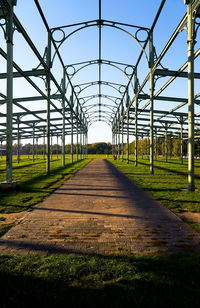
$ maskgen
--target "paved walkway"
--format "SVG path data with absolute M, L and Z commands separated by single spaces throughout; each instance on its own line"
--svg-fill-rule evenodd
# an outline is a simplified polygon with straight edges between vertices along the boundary
M 81 252 L 89 253 L 94 252 L 103 254 L 124 252 L 141 253 L 171 252 L 182 251 L 190 251 L 198 249 L 196 243 L 199 242 L 199 237 L 184 223 L 175 215 L 170 211 L 134 185 L 127 177 L 120 172 L 111 164 L 105 160 L 101 159 L 95 159 L 58 189 L 41 203 L 35 207 L 33 211 L 26 214 L 22 221 L 1 238 L 0 243 L 0 253 L 13 253 L 36 252 L 41 251 L 45 253 L 58 252 L 58 253 Z

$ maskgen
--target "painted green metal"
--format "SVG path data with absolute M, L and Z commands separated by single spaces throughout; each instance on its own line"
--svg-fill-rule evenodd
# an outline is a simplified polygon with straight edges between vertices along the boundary
M 36 138 L 36 148 L 35 146 L 36 152 L 36 161 L 38 158 L 38 138 Z
M 80 160 L 79 159 L 79 149 L 78 134 L 78 118 L 76 121 L 76 161 Z M 76 109 L 77 114 L 78 116 L 78 105 Z
M 47 127 L 46 131 L 47 137 L 46 158 L 46 172 L 48 176 L 50 173 L 50 125 L 51 127 L 50 118 L 50 113 L 51 115 L 50 108 L 50 102 L 51 90 L 50 86 L 51 80 L 50 70 L 51 66 L 51 34 L 49 31 L 47 34 L 47 47 L 46 52 L 47 50 L 46 59 L 46 63 L 48 68 L 47 70 L 46 81 L 46 85 L 47 103 Z
M 150 173 L 153 174 L 154 174 L 154 74 L 153 70 L 154 62 L 154 54 L 153 37 L 153 33 L 151 30 L 149 36 L 150 36 L 149 43 L 149 57 L 150 75 Z
M 122 120 L 122 139 L 121 154 L 121 159 L 123 163 L 124 160 L 124 123 Z
M 135 167 L 137 167 L 138 163 L 138 97 L 136 94 L 135 99 Z M 138 84 L 137 71 L 135 71 L 134 80 L 134 93 L 137 93 L 138 88 Z
M 126 124 L 127 132 L 127 145 L 126 143 L 127 147 L 127 154 L 126 152 L 127 159 L 126 157 L 127 161 L 127 164 L 129 164 L 129 151 L 130 153 L 129 148 L 129 109 L 127 109 L 127 119 L 126 117 L 127 125 Z M 127 92 L 126 103 L 128 107 L 129 104 L 129 96 Z
M 118 152 L 117 157 L 119 161 L 120 159 L 120 124 L 119 122 L 118 129 L 118 133 L 117 131 L 118 139 Z
M 165 161 L 168 162 L 168 139 L 167 130 L 167 126 L 165 129 Z
M 58 160 L 59 150 L 59 137 L 57 133 L 57 144 L 56 142 L 57 146 L 57 158 Z
M 187 42 L 188 44 L 188 190 L 190 191 L 194 191 L 195 189 L 194 176 L 194 23 L 192 5 L 191 3 L 187 5 L 187 18 L 188 16 L 187 25 L 187 30 L 188 38 Z
M 17 120 L 17 162 L 19 165 L 20 161 L 20 134 L 19 130 L 20 122 L 20 118 L 18 115 Z
M 65 100 L 66 84 L 66 80 L 65 69 L 63 70 L 62 87 L 63 94 L 62 99 L 62 111 L 63 115 L 62 124 L 62 166 L 64 169 L 65 165 Z
M 141 140 L 142 146 L 142 150 L 141 148 L 142 154 L 141 152 L 142 156 L 142 160 L 143 158 L 143 153 L 144 155 L 143 148 L 143 133 L 142 136 L 142 142 Z
M 7 55 L 7 101 L 7 118 L 6 147 L 6 179 L 7 183 L 12 183 L 12 130 L 12 126 L 13 118 L 12 120 L 13 106 L 13 5 L 11 4 L 9 13 L 8 14 L 6 20 L 6 33 Z
M 114 141 L 113 130 L 112 133 L 112 157 L 114 154 Z
M 33 134 L 32 149 L 32 160 L 34 163 L 35 159 L 35 124 L 33 124 Z
M 71 122 L 71 163 L 73 163 L 73 149 L 74 145 L 73 138 L 74 131 L 73 130 L 74 127 L 73 122 L 74 118 L 73 120 L 73 111 L 71 111 L 71 120 L 70 118 Z M 71 105 L 73 109 L 74 101 L 73 97 L 73 93 L 72 91 L 71 98 Z
M 155 129 L 155 159 L 157 162 L 158 150 L 158 146 L 157 133 L 157 129 Z
M 83 157 L 83 150 L 82 137 L 82 132 L 80 132 L 80 158 L 82 161 Z
M 45 129 L 43 129 L 43 160 L 45 160 Z

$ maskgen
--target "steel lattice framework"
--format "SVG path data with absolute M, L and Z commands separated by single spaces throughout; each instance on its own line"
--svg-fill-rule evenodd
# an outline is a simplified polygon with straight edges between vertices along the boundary
M 159 55 L 156 54 L 153 37 L 155 27 L 165 4 L 166 0 L 162 0 L 152 25 L 150 28 L 103 19 L 101 15 L 101 0 L 99 0 L 99 16 L 97 20 L 92 20 L 50 28 L 38 0 L 34 0 L 36 6 L 47 32 L 47 44 L 43 55 L 41 55 L 13 10 L 17 0 L 0 0 L 0 25 L 4 33 L 6 44 L 6 52 L 0 46 L 0 54 L 7 64 L 7 71 L 0 73 L 0 79 L 7 80 L 7 94 L 0 93 L 0 105 L 3 109 L 6 104 L 6 110 L 0 112 L 0 142 L 6 141 L 7 149 L 7 173 L 6 184 L 12 183 L 12 146 L 13 140 L 18 140 L 18 159 L 20 154 L 19 150 L 20 140 L 33 138 L 33 145 L 40 137 L 46 140 L 47 175 L 50 173 L 50 152 L 51 136 L 62 137 L 62 163 L 65 167 L 65 135 L 71 135 L 71 161 L 75 160 L 73 150 L 74 139 L 76 135 L 76 159 L 85 157 L 87 153 L 88 127 L 98 121 L 103 121 L 110 125 L 112 132 L 113 152 L 123 159 L 125 154 L 127 163 L 129 163 L 129 136 L 135 136 L 135 163 L 137 167 L 138 155 L 138 139 L 147 135 L 150 139 L 150 173 L 154 174 L 154 161 L 155 143 L 157 136 L 165 137 L 165 145 L 169 133 L 180 138 L 181 159 L 183 155 L 183 139 L 188 138 L 188 188 L 191 192 L 195 189 L 194 178 L 194 140 L 196 128 L 200 114 L 194 112 L 194 105 L 200 105 L 199 94 L 194 94 L 194 79 L 200 79 L 200 73 L 194 72 L 194 61 L 200 54 L 200 49 L 194 52 L 194 48 L 197 38 L 197 32 L 199 28 L 198 18 L 200 17 L 200 0 L 185 0 L 187 11 Z M 134 64 L 118 62 L 102 58 L 102 30 L 107 27 L 121 31 L 135 41 L 141 51 Z M 93 27 L 98 28 L 98 58 L 76 63 L 65 63 L 62 56 L 61 49 L 68 38 L 78 32 Z M 163 67 L 161 62 L 179 34 L 185 27 L 187 31 L 188 61 L 177 70 L 170 70 Z M 39 62 L 38 67 L 25 71 L 13 60 L 13 35 L 15 30 L 19 31 Z M 177 97 L 163 96 L 162 92 L 177 78 L 188 79 L 188 97 Z M 29 97 L 13 97 L 13 84 L 17 78 L 24 78 L 36 91 L 37 95 Z M 98 69 L 98 79 L 76 84 L 74 80 L 79 73 L 88 67 L 97 65 Z M 108 66 L 122 73 L 127 82 L 118 83 L 102 79 L 102 66 Z M 177 105 L 168 111 L 158 110 L 153 107 L 156 101 L 173 102 Z M 139 80 L 138 75 L 139 64 L 144 58 L 149 71 L 143 81 Z M 39 110 L 32 110 L 24 106 L 25 102 L 36 102 L 38 101 L 46 102 L 46 107 Z M 60 63 L 62 70 L 62 80 L 58 80 L 52 72 L 56 58 Z M 166 76 L 169 80 L 155 93 L 155 85 L 158 79 Z M 45 91 L 38 84 L 33 77 L 37 77 L 43 80 L 45 84 Z M 182 112 L 181 108 L 188 104 L 188 112 Z M 151 86 L 148 93 L 144 90 L 147 83 Z M 87 89 L 93 92 L 90 96 L 84 93 Z M 109 89 L 113 89 L 117 95 L 111 95 Z M 144 39 L 140 39 L 141 32 L 146 34 Z M 127 153 L 124 153 L 124 143 L 127 144 Z M 13 106 L 18 107 L 18 112 L 13 112 Z M 28 116 L 32 116 L 32 120 L 24 119 Z M 52 84 L 56 91 L 51 90 Z M 95 104 L 94 99 L 99 99 Z

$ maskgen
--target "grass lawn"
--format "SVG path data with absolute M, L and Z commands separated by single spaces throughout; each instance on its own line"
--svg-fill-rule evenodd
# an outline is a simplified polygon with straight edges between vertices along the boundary
M 143 308 L 170 307 L 174 308 L 181 307 L 199 307 L 200 297 L 200 254 L 175 254 L 147 255 L 133 256 L 118 251 L 118 255 L 110 255 L 104 256 L 92 254 L 88 255 L 84 254 L 52 255 L 48 256 L 33 254 L 19 256 L 11 255 L 0 255 L 0 288 L 1 304 L 2 308 L 13 307 L 46 307 L 89 308 L 108 307 L 113 308 L 130 307 Z M 147 191 L 175 212 L 188 211 L 200 212 L 200 189 L 192 193 L 187 192 L 187 162 L 182 166 L 173 158 L 168 164 L 161 160 L 155 162 L 155 175 L 149 175 L 149 163 L 147 159 L 140 160 L 137 169 L 132 160 L 128 166 L 126 162 L 114 161 L 110 157 L 104 156 L 99 157 L 108 159 L 128 176 L 139 186 Z M 0 206 L 1 213 L 10 212 L 15 212 L 29 209 L 32 204 L 36 203 L 49 194 L 65 180 L 90 161 L 92 157 L 74 164 L 67 164 L 65 169 L 61 169 L 61 161 L 54 158 L 52 162 L 52 176 L 45 176 L 45 163 L 41 158 L 33 163 L 25 157 L 19 165 L 14 164 L 14 179 L 19 182 L 19 189 L 14 192 L 1 193 Z M 196 164 L 196 186 L 199 187 L 200 181 L 200 163 Z M 5 172 L 5 162 L 1 162 L 1 177 Z M 195 224 L 194 228 L 199 229 L 199 224 Z M 5 219 L 0 216 L 0 221 Z
M 197 190 L 194 192 L 187 192 L 187 160 L 184 160 L 184 164 L 182 166 L 178 159 L 171 159 L 166 163 L 164 159 L 161 158 L 155 162 L 154 176 L 149 173 L 149 160 L 140 158 L 136 168 L 134 161 L 130 159 L 129 165 L 125 159 L 123 163 L 122 161 L 109 159 L 111 162 L 131 179 L 135 182 L 134 183 L 146 191 L 148 191 L 154 198 L 158 200 L 169 208 L 175 212 L 184 212 L 182 211 L 199 212 L 200 214 L 200 162 L 195 160 L 195 183 Z
M 126 307 L 142 307 L 147 308 L 154 307 L 199 307 L 200 295 L 200 255 L 184 255 L 136 256 L 138 257 L 121 255 L 117 256 L 81 255 L 69 254 L 71 255 L 54 255 L 46 257 L 39 255 L 15 256 L 0 256 L 0 279 L 1 307 L 51 307 L 84 308 L 109 307 L 113 308 Z
M 47 176 L 45 173 L 46 171 L 46 161 L 43 160 L 42 156 L 39 156 L 34 162 L 26 156 L 22 156 L 19 164 L 17 164 L 16 157 L 13 158 L 13 180 L 20 184 L 16 190 L 0 192 L 0 213 L 11 213 L 23 211 L 27 210 L 33 205 L 43 200 L 47 196 L 51 193 L 57 188 L 66 180 L 71 177 L 79 170 L 85 166 L 92 159 L 87 159 L 76 162 L 72 164 L 70 162 L 70 158 L 66 156 L 66 164 L 65 168 L 62 168 L 60 155 L 58 160 L 56 156 L 54 156 L 51 162 L 51 174 Z M 5 181 L 6 175 L 5 162 L 5 158 L 0 160 L 0 182 Z

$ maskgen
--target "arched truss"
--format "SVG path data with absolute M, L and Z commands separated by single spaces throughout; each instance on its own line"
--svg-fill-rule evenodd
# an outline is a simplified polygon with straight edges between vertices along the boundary
M 111 27 L 119 30 L 127 34 L 133 38 L 137 43 L 140 47 L 146 58 L 148 64 L 149 60 L 145 50 L 143 46 L 146 41 L 148 41 L 149 31 L 150 29 L 148 28 L 130 25 L 110 21 L 100 19 L 102 20 L 90 21 L 86 22 L 77 24 L 78 25 L 82 25 L 80 24 L 84 25 L 66 35 L 63 29 L 76 26 L 76 24 L 72 25 L 64 26 L 53 28 L 51 30 L 52 37 L 57 44 L 57 50 L 58 50 L 67 39 L 74 34 L 84 29 L 92 27 L 103 27 L 101 26 Z M 133 35 L 128 31 L 116 25 L 122 25 L 130 27 L 137 29 L 135 33 L 135 35 Z M 143 31 L 147 32 L 147 36 L 145 40 L 140 40 L 137 36 L 138 31 Z M 53 38 L 53 36 L 56 31 L 58 31 L 62 32 L 63 37 L 61 39 L 57 40 Z M 52 62 L 53 62 L 57 53 L 58 52 L 56 50 L 52 58 Z
M 127 74 L 127 69 L 131 67 L 133 68 L 133 65 L 127 64 L 125 67 L 124 71 L 120 69 L 120 67 L 114 64 L 120 64 L 119 62 L 113 61 L 103 60 L 101 57 L 101 30 L 102 26 L 111 27 L 121 31 L 127 34 L 134 39 L 141 49 L 146 59 L 148 67 L 149 65 L 149 60 L 144 47 L 147 42 L 148 42 L 149 38 L 149 29 L 145 27 L 140 27 L 133 25 L 124 24 L 107 20 L 103 20 L 100 18 L 99 20 L 80 23 L 72 25 L 68 25 L 54 28 L 51 29 L 51 33 L 52 39 L 57 43 L 57 48 L 52 58 L 52 62 L 53 62 L 57 53 L 59 49 L 68 38 L 74 34 L 78 32 L 87 28 L 94 27 L 94 26 L 99 27 L 99 59 L 81 63 L 75 63 L 74 65 L 70 65 L 66 66 L 72 68 L 72 73 L 68 74 L 72 79 L 75 74 L 82 69 L 90 65 L 97 64 L 99 65 L 99 79 L 98 83 L 99 87 L 99 113 L 101 110 L 101 88 L 102 84 L 107 85 L 106 82 L 102 82 L 101 77 L 101 64 L 111 65 L 116 68 L 120 70 L 125 74 L 128 79 L 129 83 L 132 87 L 134 92 L 134 89 L 132 81 L 132 77 L 134 73 L 134 68 L 131 73 L 132 74 Z M 143 30 L 146 34 L 146 38 L 142 40 L 138 38 L 138 33 Z M 122 25 L 130 27 L 136 31 L 134 35 L 125 29 L 121 27 Z M 78 28 L 72 31 L 68 34 L 64 33 L 67 28 L 78 26 Z M 61 38 L 55 38 L 55 32 L 61 32 Z M 74 66 L 82 64 L 84 65 L 76 71 Z M 92 83 L 91 81 L 91 85 L 95 85 Z M 125 87 L 122 84 L 121 87 Z M 126 85 L 125 90 L 126 92 Z M 111 87 L 111 82 L 110 85 Z M 76 90 L 76 85 L 75 88 Z M 86 88 L 87 90 L 87 85 Z
M 130 65 L 107 60 L 101 60 L 99 64 L 99 60 L 91 60 L 93 61 L 89 61 L 75 64 L 71 64 L 66 66 L 66 69 L 72 68 L 73 69 L 73 73 L 69 73 L 68 71 L 68 75 L 70 76 L 70 80 L 79 72 L 83 69 L 87 67 L 95 64 L 97 65 L 101 64 L 102 65 L 106 65 L 111 66 L 117 69 L 123 73 L 128 79 L 129 80 L 133 90 L 134 92 L 134 86 L 132 81 L 130 77 L 134 70 L 134 66 Z M 81 67 L 76 70 L 75 67 L 77 65 L 82 65 Z M 119 65 L 121 65 L 125 66 L 124 70 L 119 67 Z M 131 67 L 132 71 L 131 73 L 127 73 L 127 70 L 130 69 Z M 119 86 L 124 87 L 126 87 L 122 84 Z M 68 88 L 68 83 L 67 86 Z M 117 65 L 118 63 L 118 67 Z

